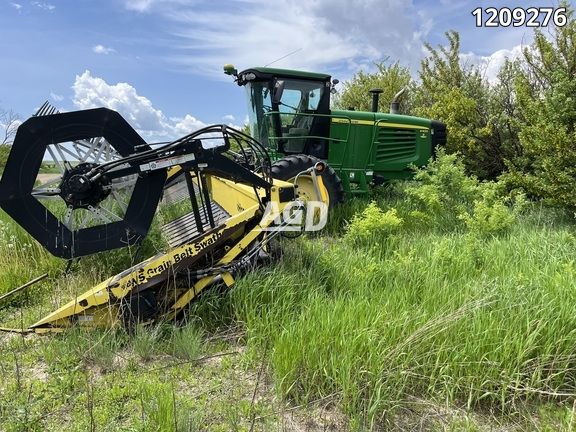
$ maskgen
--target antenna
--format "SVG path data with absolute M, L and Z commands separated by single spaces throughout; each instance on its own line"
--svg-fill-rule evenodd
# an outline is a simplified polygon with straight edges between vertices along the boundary
M 288 54 L 273 61 L 264 66 L 265 67 L 267 67 L 275 63 L 292 55 L 302 50 L 304 48 L 300 48 L 298 49 L 293 51 Z

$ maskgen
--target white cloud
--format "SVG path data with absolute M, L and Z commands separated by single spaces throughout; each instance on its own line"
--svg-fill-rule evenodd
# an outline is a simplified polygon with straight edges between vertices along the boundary
M 513 61 L 521 56 L 522 52 L 525 47 L 521 45 L 517 45 L 510 49 L 500 49 L 488 56 L 481 56 L 471 53 L 461 54 L 460 57 L 461 62 L 465 65 L 478 65 L 483 73 L 483 77 L 490 83 L 494 83 L 497 82 L 497 75 L 501 68 L 507 60 Z
M 61 102 L 64 98 L 64 96 L 57 94 L 53 92 L 50 92 L 50 97 L 56 102 Z
M 23 6 L 21 4 L 13 2 L 11 2 L 10 5 L 15 8 L 15 9 L 19 11 L 20 10 L 21 10 Z
M 164 140 L 175 139 L 207 125 L 189 114 L 181 118 L 167 118 L 161 110 L 154 107 L 151 101 L 145 97 L 138 94 L 135 88 L 127 83 L 108 84 L 103 78 L 94 77 L 88 70 L 81 75 L 77 75 L 72 89 L 74 93 L 72 100 L 75 106 L 80 109 L 86 109 L 98 107 L 107 107 L 119 112 L 146 140 Z
M 124 5 L 127 10 L 131 10 L 139 12 L 147 12 L 155 7 L 159 6 L 163 6 L 171 4 L 182 5 L 190 5 L 198 1 L 184 0 L 124 0 Z
M 410 68 L 415 76 L 421 60 L 427 53 L 423 42 L 446 43 L 443 32 L 451 28 L 457 29 L 461 35 L 462 45 L 474 59 L 485 66 L 487 79 L 493 78 L 506 55 L 515 55 L 513 45 L 529 42 L 531 30 L 524 28 L 500 28 L 490 32 L 465 24 L 474 21 L 470 13 L 475 3 L 471 0 L 455 1 L 419 2 L 412 0 L 317 0 L 310 1 L 292 0 L 229 0 L 224 7 L 214 7 L 217 3 L 206 0 L 121 0 L 126 9 L 153 15 L 167 23 L 165 27 L 172 37 L 166 37 L 164 57 L 159 60 L 174 63 L 193 73 L 208 75 L 217 79 L 227 79 L 220 70 L 224 63 L 233 63 L 240 69 L 271 64 L 275 67 L 317 71 L 330 73 L 341 80 L 349 78 L 360 69 L 373 70 L 373 64 L 388 58 Z
M 126 9 L 130 10 L 134 10 L 139 12 L 143 12 L 148 10 L 151 6 L 153 4 L 153 0 L 128 0 L 124 2 Z
M 116 52 L 115 49 L 114 49 L 110 47 L 106 47 L 100 44 L 93 46 L 92 50 L 94 53 L 99 54 L 108 55 L 108 54 Z
M 422 39 L 427 35 L 432 24 L 425 12 L 416 8 L 411 0 L 371 0 L 355 1 L 352 6 L 348 0 L 317 0 L 313 2 L 304 2 L 297 0 L 234 0 L 229 2 L 226 8 L 213 8 L 206 1 L 162 0 L 124 0 L 127 9 L 158 14 L 170 23 L 169 28 L 176 40 L 170 47 L 173 54 L 167 54 L 168 60 L 175 62 L 195 72 L 220 76 L 222 64 L 233 62 L 240 68 L 265 65 L 274 62 L 274 66 L 322 71 L 341 70 L 356 70 L 360 67 L 389 57 L 394 60 L 399 59 L 405 64 L 416 67 L 421 56 Z M 291 52 L 296 52 L 276 62 L 275 61 Z
M 206 124 L 192 116 L 188 114 L 183 118 L 170 118 L 174 123 L 173 128 L 178 136 L 182 136 L 191 133 L 191 132 L 207 126 Z
M 53 11 L 56 7 L 56 6 L 46 2 L 43 2 L 33 1 L 31 4 L 41 9 L 48 11 Z
M 471 53 L 462 57 L 484 65 L 487 78 L 492 80 L 505 57 L 517 55 L 512 46 L 524 42 L 526 29 L 509 28 L 487 33 L 464 24 L 464 19 L 473 20 L 470 11 L 474 4 L 472 0 L 457 2 L 440 0 L 442 7 L 414 0 L 319 0 L 305 2 L 300 0 L 229 0 L 224 7 L 214 7 L 214 3 L 207 0 L 122 0 L 126 9 L 155 15 L 164 21 L 172 37 L 167 39 L 165 56 L 161 60 L 174 63 L 192 72 L 226 80 L 221 70 L 223 64 L 232 62 L 241 70 L 248 67 L 263 66 L 272 63 L 274 67 L 327 72 L 342 80 L 350 77 L 360 69 L 373 70 L 373 64 L 388 58 L 410 68 L 414 74 L 419 68 L 421 59 L 428 54 L 424 46 L 425 40 L 445 41 L 441 33 L 451 28 L 457 28 L 461 34 L 462 46 Z M 481 51 L 484 56 L 472 53 Z
M 236 120 L 234 115 L 229 114 L 227 115 L 225 115 L 221 118 L 224 120 L 230 122 L 234 122 Z

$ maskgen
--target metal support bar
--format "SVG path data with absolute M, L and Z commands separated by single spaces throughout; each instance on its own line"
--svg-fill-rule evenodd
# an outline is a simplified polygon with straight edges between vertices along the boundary
M 34 284 L 44 279 L 49 275 L 47 273 L 40 276 L 9 292 L 1 296 L 0 297 L 0 302 L 1 302 L 19 292 L 20 292 Z
M 208 215 L 208 219 L 211 227 L 214 228 L 215 226 L 214 219 L 212 211 L 210 199 L 207 185 L 205 176 L 201 175 L 200 174 L 200 179 L 202 186 L 202 191 L 204 195 L 205 205 L 206 210 Z
M 192 177 L 189 171 L 185 171 L 184 173 L 188 189 L 190 199 L 197 229 L 199 233 L 203 233 L 204 231 L 202 223 L 195 191 L 193 182 Z

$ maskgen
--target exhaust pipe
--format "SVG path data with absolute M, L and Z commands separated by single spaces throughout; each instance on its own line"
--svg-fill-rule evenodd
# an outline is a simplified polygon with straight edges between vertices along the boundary
M 368 91 L 372 94 L 372 112 L 378 112 L 378 106 L 379 96 L 383 91 L 383 90 L 379 88 L 375 88 Z
M 407 89 L 407 87 L 404 87 L 394 96 L 392 101 L 390 104 L 390 111 L 389 109 L 390 114 L 399 114 L 399 107 L 400 103 L 398 99 L 402 96 Z

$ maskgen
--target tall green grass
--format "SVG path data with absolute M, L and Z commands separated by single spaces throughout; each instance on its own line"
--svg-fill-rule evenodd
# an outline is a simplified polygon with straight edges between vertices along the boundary
M 456 169 L 457 180 L 448 191 L 444 186 L 454 175 L 452 160 L 441 160 L 431 181 L 422 178 L 419 184 L 405 184 L 375 191 L 372 205 L 355 201 L 338 211 L 343 237 L 303 238 L 284 246 L 285 254 L 276 268 L 263 269 L 244 278 L 230 294 L 230 307 L 239 321 L 244 322 L 251 345 L 269 350 L 276 388 L 283 395 L 301 404 L 332 395 L 360 426 L 376 426 L 416 397 L 468 407 L 513 411 L 517 402 L 562 401 L 576 396 L 576 233 L 573 216 L 557 210 L 543 208 L 506 195 L 501 186 L 463 178 Z M 435 206 L 439 200 L 452 203 L 444 208 Z
M 262 270 L 243 279 L 230 296 L 238 319 L 245 323 L 249 338 L 261 347 L 269 343 L 276 385 L 280 393 L 300 403 L 335 394 L 349 413 L 371 423 L 413 396 L 444 400 L 473 407 L 487 405 L 505 410 L 518 400 L 562 399 L 562 394 L 576 394 L 576 263 L 574 256 L 576 237 L 570 228 L 527 227 L 528 223 L 521 223 L 507 236 L 482 239 L 463 233 L 444 234 L 429 232 L 398 234 L 381 240 L 378 249 L 371 244 L 352 246 L 345 240 L 311 242 L 305 239 L 288 246 L 283 260 L 275 270 Z

